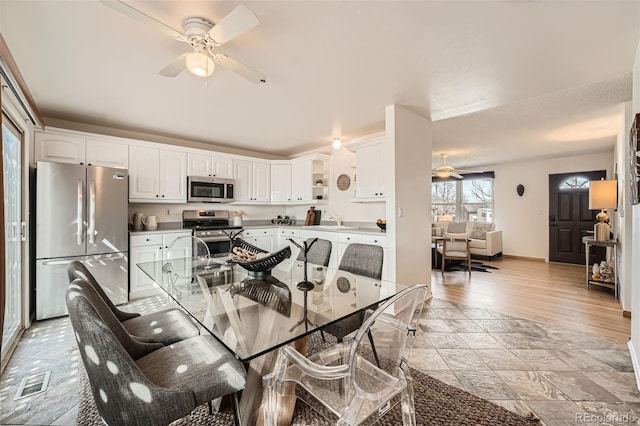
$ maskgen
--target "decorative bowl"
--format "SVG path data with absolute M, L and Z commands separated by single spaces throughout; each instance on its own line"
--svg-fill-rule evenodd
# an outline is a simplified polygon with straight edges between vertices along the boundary
M 377 225 L 381 230 L 381 232 L 386 232 L 386 223 L 376 223 Z
M 236 263 L 251 273 L 264 274 L 268 272 L 280 263 L 291 256 L 291 248 L 288 246 L 259 259 L 248 261 L 236 260 L 235 263 Z M 239 247 L 253 253 L 268 253 L 267 251 L 252 245 L 239 238 L 234 241 L 232 248 Z

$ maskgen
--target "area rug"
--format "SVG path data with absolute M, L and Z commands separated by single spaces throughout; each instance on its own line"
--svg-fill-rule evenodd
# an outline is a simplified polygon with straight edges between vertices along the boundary
M 414 379 L 416 421 L 418 425 L 443 426 L 490 426 L 503 425 L 516 426 L 539 425 L 539 420 L 531 412 L 530 417 L 520 416 L 497 405 L 427 375 L 415 369 L 411 369 Z M 84 368 L 80 367 L 80 399 L 77 426 L 103 426 L 95 404 Z M 207 405 L 204 404 L 193 411 L 187 416 L 172 423 L 171 426 L 212 426 L 233 425 L 233 420 L 230 412 L 209 414 Z M 330 425 L 318 417 L 317 413 L 306 404 L 297 402 L 292 425 L 300 426 L 317 425 Z M 403 424 L 399 405 L 388 412 L 377 424 L 389 426 L 395 426 Z M 319 339 L 312 338 L 312 343 Z
M 467 271 L 467 267 L 464 261 L 448 260 L 445 264 L 445 271 Z M 491 270 L 498 270 L 499 268 L 490 265 L 484 264 L 481 262 L 477 262 L 471 261 L 471 270 L 479 272 L 491 273 Z

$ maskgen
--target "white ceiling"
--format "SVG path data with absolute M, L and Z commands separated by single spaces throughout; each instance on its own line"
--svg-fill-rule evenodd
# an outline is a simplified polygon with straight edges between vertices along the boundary
M 42 114 L 49 117 L 148 132 L 282 155 L 289 155 L 327 145 L 335 135 L 347 140 L 384 129 L 384 107 L 397 102 L 434 121 L 433 165 L 440 164 L 440 152 L 450 152 L 450 165 L 468 167 L 518 159 L 611 149 L 622 121 L 620 104 L 631 99 L 631 70 L 640 35 L 640 2 L 636 1 L 355 1 L 254 1 L 242 2 L 257 14 L 260 25 L 217 49 L 266 74 L 267 84 L 256 85 L 219 66 L 208 82 L 185 72 L 175 78 L 161 77 L 158 71 L 190 47 L 109 8 L 96 0 L 76 1 L 1 0 L 0 30 Z M 155 1 L 125 0 L 128 4 L 180 31 L 185 17 L 198 16 L 217 22 L 240 3 L 235 1 Z

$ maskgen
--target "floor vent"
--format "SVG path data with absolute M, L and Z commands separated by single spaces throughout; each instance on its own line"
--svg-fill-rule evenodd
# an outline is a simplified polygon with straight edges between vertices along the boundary
M 39 373 L 24 377 L 21 382 L 18 390 L 14 400 L 16 400 L 39 393 L 46 391 L 47 389 L 51 371 L 47 371 L 45 372 Z

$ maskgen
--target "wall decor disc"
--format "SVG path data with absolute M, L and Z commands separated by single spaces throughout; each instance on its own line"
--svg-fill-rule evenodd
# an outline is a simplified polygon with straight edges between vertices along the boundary
M 351 288 L 350 283 L 348 279 L 344 277 L 339 277 L 336 282 L 336 285 L 339 291 L 343 293 L 347 293 L 350 289 Z
M 346 174 L 342 174 L 338 176 L 337 181 L 337 186 L 339 190 L 343 191 L 347 190 L 350 186 L 351 181 L 350 177 Z

